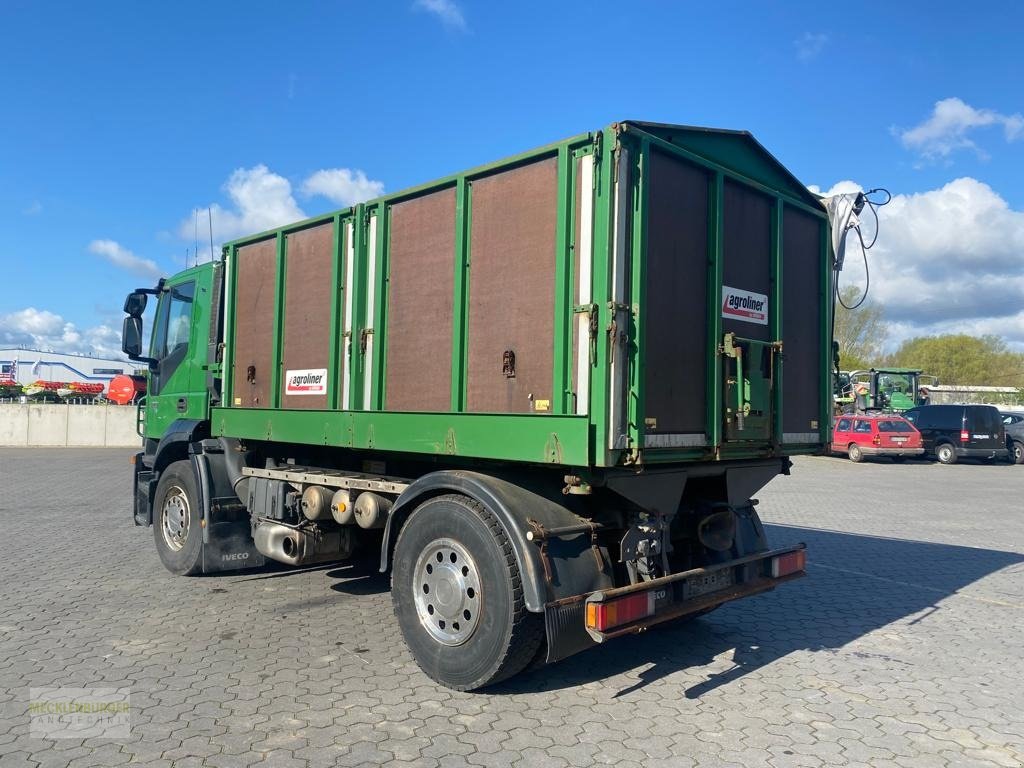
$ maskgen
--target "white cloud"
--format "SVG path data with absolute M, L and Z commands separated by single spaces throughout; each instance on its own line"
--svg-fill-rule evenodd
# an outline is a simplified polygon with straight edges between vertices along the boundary
M 272 172 L 264 164 L 253 167 L 236 169 L 222 188 L 231 201 L 232 207 L 224 207 L 217 203 L 208 206 L 212 220 L 214 240 L 219 243 L 239 237 L 252 234 L 306 218 L 305 214 L 294 199 L 290 182 L 284 177 Z M 178 230 L 180 238 L 191 243 L 195 241 L 197 227 L 201 254 L 205 253 L 209 237 L 209 227 L 207 207 L 193 209 L 192 214 L 180 223 Z
M 125 358 L 121 351 L 120 332 L 108 325 L 103 324 L 81 331 L 72 323 L 65 320 L 62 316 L 52 312 L 31 307 L 0 316 L 0 345 L 22 347 L 67 353 L 87 354 L 118 359 Z
M 1006 338 L 1014 348 L 1024 351 L 1024 220 L 1024 211 L 1014 210 L 995 190 L 974 178 L 963 177 L 936 189 L 920 193 L 895 195 L 890 204 L 879 210 L 880 230 L 877 246 L 869 252 L 872 297 L 884 307 L 887 319 L 892 323 L 890 339 L 893 344 L 911 336 L 956 332 L 995 333 Z M 864 277 L 859 245 L 850 240 L 847 247 L 846 268 L 841 278 L 841 284 L 863 284 Z M 857 184 L 845 180 L 827 191 L 825 195 L 860 190 Z M 867 240 L 872 236 L 873 224 L 869 210 L 861 214 Z
M 818 56 L 830 39 L 827 34 L 806 32 L 801 37 L 794 41 L 794 45 L 797 50 L 797 56 L 802 61 L 810 61 Z
M 317 170 L 303 182 L 302 193 L 306 196 L 320 195 L 327 198 L 339 206 L 346 207 L 380 196 L 384 190 L 384 183 L 369 179 L 363 171 L 344 168 Z
M 1002 128 L 1005 140 L 1011 142 L 1024 137 L 1024 117 L 1019 113 L 1008 115 L 989 109 L 977 109 L 955 97 L 941 100 L 935 103 L 932 113 L 926 120 L 909 129 L 894 129 L 905 148 L 918 152 L 926 159 L 932 160 L 946 158 L 957 150 L 966 149 L 972 150 L 982 157 L 988 157 L 967 134 L 977 129 L 996 126 Z
M 151 278 L 157 278 L 161 276 L 162 272 L 155 262 L 138 256 L 115 241 L 106 239 L 92 241 L 87 248 L 92 253 L 100 256 L 116 266 L 138 275 Z
M 196 208 L 178 226 L 178 236 L 187 243 L 194 244 L 198 235 L 199 262 L 209 259 L 210 222 L 207 216 L 212 217 L 214 254 L 220 253 L 220 245 L 227 241 L 278 227 L 307 218 L 308 214 L 300 207 L 295 198 L 292 184 L 287 178 L 272 171 L 263 163 L 254 167 L 235 169 L 222 188 L 232 203 L 226 207 L 216 203 Z M 305 179 L 299 187 L 305 197 L 322 196 L 339 206 L 346 207 L 380 195 L 384 188 L 383 182 L 369 179 L 366 173 L 357 169 L 336 168 L 317 170 Z
M 43 206 L 41 202 L 37 200 L 35 200 L 28 206 L 22 210 L 23 215 L 28 216 L 36 216 L 43 212 Z
M 413 7 L 430 13 L 439 18 L 446 27 L 461 31 L 468 31 L 468 26 L 461 10 L 454 0 L 415 0 Z

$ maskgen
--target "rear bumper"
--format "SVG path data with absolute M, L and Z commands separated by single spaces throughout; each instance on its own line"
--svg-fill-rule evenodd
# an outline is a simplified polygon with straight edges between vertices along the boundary
M 869 446 L 859 446 L 865 456 L 919 456 L 924 454 L 925 450 L 923 447 L 911 448 L 881 447 Z
M 772 576 L 772 564 L 778 557 L 805 551 L 805 544 L 767 551 L 702 568 L 693 569 L 635 585 L 583 594 L 551 602 L 545 605 L 544 613 L 548 640 L 548 662 L 555 661 L 574 654 L 591 646 L 619 636 L 641 632 L 654 625 L 711 608 L 730 601 L 772 590 L 777 586 L 807 575 L 805 570 L 778 576 Z M 588 607 L 607 605 L 619 599 L 648 593 L 655 608 L 651 615 L 604 630 L 587 627 Z M 718 579 L 726 575 L 721 587 L 709 592 L 694 595 L 694 585 Z
M 954 450 L 958 458 L 972 458 L 983 459 L 992 458 L 1007 459 L 1009 452 L 1007 448 L 972 448 L 968 447 L 954 446 Z

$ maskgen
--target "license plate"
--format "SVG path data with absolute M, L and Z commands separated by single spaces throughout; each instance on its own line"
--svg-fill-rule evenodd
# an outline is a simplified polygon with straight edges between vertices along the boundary
M 907 438 L 905 437 L 892 437 L 892 442 L 901 444 L 907 442 Z
M 692 598 L 718 591 L 732 585 L 733 581 L 732 568 L 686 579 L 684 583 L 685 598 Z

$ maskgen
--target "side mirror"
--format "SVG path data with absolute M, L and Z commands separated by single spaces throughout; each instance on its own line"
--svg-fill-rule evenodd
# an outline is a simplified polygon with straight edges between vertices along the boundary
M 140 316 L 131 313 L 129 316 L 124 318 L 122 334 L 122 348 L 123 352 L 133 359 L 138 359 L 142 353 L 142 320 Z M 128 301 L 126 301 L 126 311 L 128 311 Z M 145 304 L 145 297 L 143 296 L 143 304 Z M 136 294 L 132 294 L 129 299 Z
M 124 312 L 130 316 L 136 318 L 140 318 L 143 314 L 147 305 L 147 294 L 137 291 L 129 294 L 126 298 L 124 306 Z
M 130 316 L 124 317 L 122 333 L 122 351 L 132 360 L 146 363 L 151 366 L 157 362 L 155 359 L 142 356 L 142 332 L 143 328 L 141 316 Z

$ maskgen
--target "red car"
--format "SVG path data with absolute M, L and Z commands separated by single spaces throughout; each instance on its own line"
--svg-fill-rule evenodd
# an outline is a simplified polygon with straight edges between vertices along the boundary
M 892 414 L 879 414 L 877 415 L 842 415 L 837 417 L 834 426 L 832 448 L 833 453 L 846 453 L 851 461 L 860 462 L 867 456 L 890 456 L 895 461 L 901 461 L 908 456 L 919 456 L 925 453 L 920 432 L 905 418 Z

